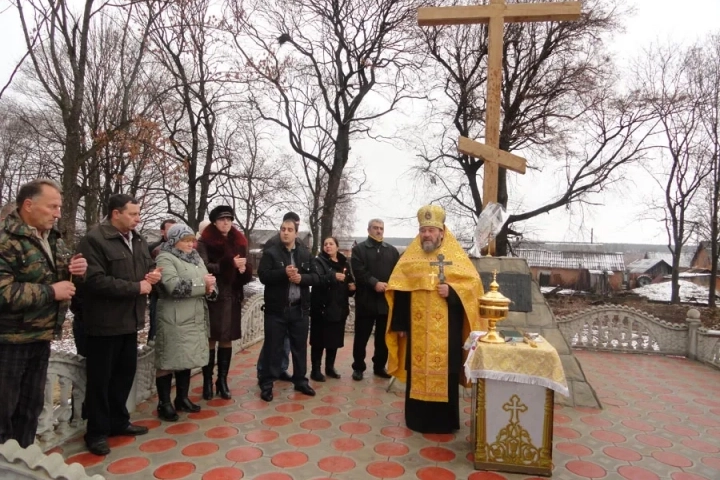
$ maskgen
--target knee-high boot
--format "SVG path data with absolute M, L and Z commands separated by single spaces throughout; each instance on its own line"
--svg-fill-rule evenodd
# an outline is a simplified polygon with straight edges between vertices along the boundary
M 160 377 L 156 377 L 156 386 L 157 388 L 159 401 L 157 409 L 159 418 L 166 421 L 175 422 L 179 418 L 170 399 L 171 391 L 172 374 L 168 374 Z
M 337 348 L 332 349 L 326 349 L 326 360 L 325 373 L 328 377 L 337 379 L 341 378 L 340 374 L 335 370 L 334 366 L 336 358 L 337 352 Z
M 232 355 L 232 347 L 228 348 L 218 348 L 218 355 L 217 359 L 218 371 L 218 377 L 215 385 L 218 395 L 224 399 L 231 399 L 231 394 L 227 382 L 227 378 L 230 366 Z
M 201 407 L 198 405 L 193 403 L 188 397 L 190 385 L 190 370 L 175 371 L 176 385 L 176 397 L 174 403 L 176 411 L 182 411 L 194 413 L 200 411 Z
M 325 376 L 321 373 L 321 369 L 322 353 L 323 349 L 315 346 L 311 346 L 311 371 L 310 378 L 315 381 L 321 382 L 325 382 L 326 380 Z
M 202 368 L 203 376 L 203 399 L 208 400 L 213 399 L 213 372 L 215 364 L 215 349 L 209 349 L 209 357 L 208 364 Z

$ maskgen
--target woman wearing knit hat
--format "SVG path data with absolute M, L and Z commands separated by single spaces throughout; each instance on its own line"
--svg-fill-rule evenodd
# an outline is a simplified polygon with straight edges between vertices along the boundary
M 174 224 L 167 232 L 167 240 L 161 247 L 156 260 L 158 267 L 162 267 L 162 277 L 158 294 L 157 313 L 157 330 L 155 342 L 156 368 L 156 384 L 159 398 L 158 417 L 168 421 L 178 421 L 177 411 L 198 412 L 200 407 L 189 400 L 190 369 L 207 365 L 208 357 L 209 316 L 206 298 L 217 296 L 215 277 L 208 272 L 201 257 L 193 247 L 195 236 L 193 230 L 186 225 Z M 174 406 L 170 401 L 171 379 L 174 370 L 176 378 L 176 395 Z
M 252 280 L 252 267 L 247 262 L 248 243 L 242 232 L 233 225 L 234 215 L 231 207 L 223 205 L 214 208 L 210 213 L 209 218 L 211 223 L 204 229 L 198 242 L 198 251 L 204 261 L 208 271 L 216 276 L 218 285 L 218 300 L 209 304 L 210 316 L 209 362 L 203 369 L 203 399 L 213 398 L 212 378 L 215 361 L 215 345 L 219 342 L 217 353 L 218 377 L 215 385 L 218 394 L 224 399 L 230 399 L 231 395 L 227 380 L 232 354 L 232 341 L 241 338 L 241 310 L 243 297 L 243 286 Z

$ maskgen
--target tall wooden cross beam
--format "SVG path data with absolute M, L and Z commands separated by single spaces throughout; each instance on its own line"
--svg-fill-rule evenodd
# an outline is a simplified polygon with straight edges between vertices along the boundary
M 506 4 L 504 0 L 489 0 L 489 5 L 438 7 L 419 8 L 418 13 L 418 25 L 423 26 L 432 26 L 488 23 L 488 81 L 486 101 L 486 120 L 485 143 L 481 144 L 465 137 L 460 137 L 458 149 L 461 153 L 484 160 L 483 198 L 483 207 L 490 202 L 497 202 L 498 192 L 498 175 L 500 167 L 525 174 L 525 159 L 499 149 L 500 115 L 502 72 L 504 23 L 552 21 L 565 21 L 579 19 L 581 12 L 581 2 L 521 3 Z

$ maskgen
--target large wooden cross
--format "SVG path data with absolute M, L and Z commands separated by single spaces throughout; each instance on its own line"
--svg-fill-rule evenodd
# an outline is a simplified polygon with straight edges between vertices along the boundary
M 504 23 L 576 20 L 581 15 L 581 2 L 531 3 L 520 3 L 506 4 L 504 0 L 489 0 L 489 5 L 438 7 L 419 8 L 418 13 L 418 25 L 423 26 L 432 26 L 488 23 L 488 81 L 486 101 L 486 127 L 484 144 L 472 140 L 461 136 L 458 143 L 458 152 L 484 160 L 483 199 L 483 207 L 490 202 L 497 202 L 498 192 L 498 173 L 500 167 L 524 174 L 526 163 L 524 159 L 499 149 L 500 115 L 502 72 Z

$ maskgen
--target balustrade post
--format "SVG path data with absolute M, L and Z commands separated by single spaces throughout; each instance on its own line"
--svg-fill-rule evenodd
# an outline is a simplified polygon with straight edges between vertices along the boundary
M 692 360 L 698 360 L 698 330 L 701 324 L 700 313 L 697 309 L 692 308 L 687 311 L 686 322 L 688 325 L 688 348 L 687 357 Z
M 46 378 L 46 382 L 44 394 L 44 402 L 43 409 L 38 420 L 38 426 L 36 432 L 36 436 L 40 437 L 41 441 L 48 441 L 54 436 L 54 415 L 53 394 L 54 386 L 56 379 L 56 375 L 52 374 L 48 374 Z

